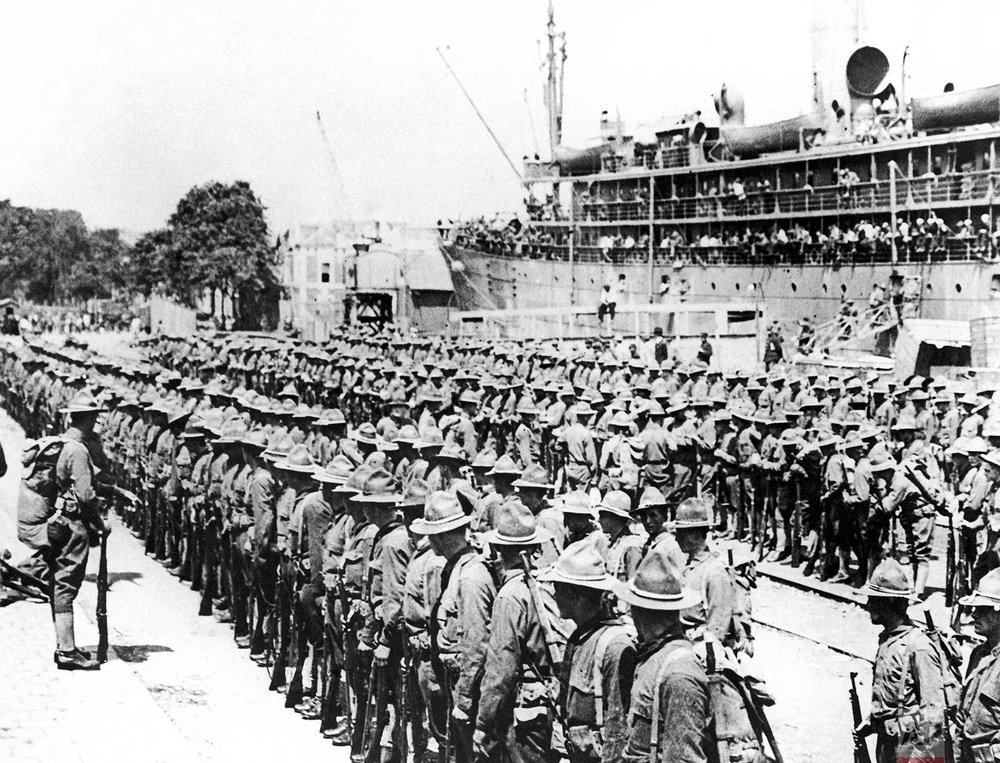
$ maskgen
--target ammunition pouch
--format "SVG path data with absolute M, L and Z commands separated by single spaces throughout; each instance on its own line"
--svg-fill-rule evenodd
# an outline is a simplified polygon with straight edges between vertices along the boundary
M 540 680 L 536 677 L 532 677 L 532 671 L 526 666 L 522 666 L 522 673 L 524 677 L 518 687 L 515 697 L 514 717 L 515 725 L 530 723 L 536 721 L 540 718 L 548 716 L 549 710 L 548 706 L 552 696 L 552 688 L 548 683 L 555 680 L 551 678 Z

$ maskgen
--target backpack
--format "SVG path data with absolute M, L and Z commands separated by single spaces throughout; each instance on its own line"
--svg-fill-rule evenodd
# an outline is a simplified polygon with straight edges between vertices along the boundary
M 55 437 L 44 437 L 29 443 L 23 451 L 21 460 L 23 469 L 22 478 L 24 485 L 43 497 L 55 512 L 55 502 L 58 495 L 58 487 L 56 475 L 56 467 L 65 442 L 62 437 Z
M 763 711 L 763 706 L 773 704 L 773 700 L 762 687 L 739 673 L 733 666 L 716 663 L 713 644 L 704 642 L 705 654 L 696 648 L 684 647 L 674 650 L 661 665 L 656 680 L 650 730 L 651 734 L 649 763 L 660 763 L 661 756 L 658 745 L 660 687 L 670 672 L 674 662 L 683 654 L 693 654 L 704 665 L 708 682 L 708 700 L 710 715 L 710 760 L 714 763 L 764 763 L 773 759 L 765 753 L 765 745 L 773 748 L 771 730 Z

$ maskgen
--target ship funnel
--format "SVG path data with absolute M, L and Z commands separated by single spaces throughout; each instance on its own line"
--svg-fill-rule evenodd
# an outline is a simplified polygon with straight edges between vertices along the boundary
M 883 93 L 888 86 L 888 78 L 890 66 L 887 56 L 879 49 L 871 46 L 862 46 L 855 50 L 848 60 L 846 67 L 846 79 L 851 95 L 867 99 L 871 99 Z

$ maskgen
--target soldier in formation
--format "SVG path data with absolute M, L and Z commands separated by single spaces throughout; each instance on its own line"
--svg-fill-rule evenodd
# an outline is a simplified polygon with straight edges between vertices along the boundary
M 60 410 L 84 388 L 103 389 L 98 405 L 114 508 L 152 555 L 203 596 L 200 613 L 232 626 L 235 645 L 272 672 L 269 686 L 336 745 L 349 745 L 354 759 L 605 759 L 655 755 L 684 760 L 710 759 L 722 748 L 750 758 L 769 744 L 761 694 L 732 683 L 749 679 L 753 654 L 749 617 L 754 563 L 766 559 L 860 588 L 878 564 L 891 562 L 911 580 L 906 596 L 923 597 L 937 516 L 950 519 L 956 544 L 948 582 L 954 597 L 982 591 L 997 556 L 1000 417 L 985 386 L 960 394 L 955 385 L 931 379 L 835 378 L 791 371 L 721 374 L 700 364 L 623 362 L 601 345 L 498 344 L 402 338 L 346 331 L 323 345 L 234 337 L 153 338 L 142 345 L 143 360 L 127 364 L 43 345 L 2 350 L 4 404 L 35 437 L 57 431 Z M 872 606 L 889 632 L 906 626 L 896 607 Z M 870 728 L 889 739 L 891 724 L 875 703 Z

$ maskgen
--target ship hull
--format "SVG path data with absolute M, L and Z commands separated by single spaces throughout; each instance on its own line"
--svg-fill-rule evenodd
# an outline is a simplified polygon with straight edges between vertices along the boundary
M 836 316 L 844 299 L 853 300 L 859 309 L 866 306 L 873 284 L 888 286 L 894 277 L 903 279 L 917 315 L 924 318 L 967 320 L 993 313 L 1000 303 L 1000 262 L 969 261 L 924 263 L 829 265 L 686 265 L 679 267 L 658 261 L 635 261 L 621 264 L 555 261 L 505 257 L 459 246 L 452 250 L 453 260 L 460 264 L 453 278 L 461 310 L 501 309 L 508 310 L 599 304 L 602 285 L 617 282 L 624 273 L 627 301 L 635 305 L 660 301 L 663 278 L 669 279 L 668 298 L 684 297 L 688 302 L 759 299 L 768 318 L 791 324 L 807 317 L 820 322 Z

